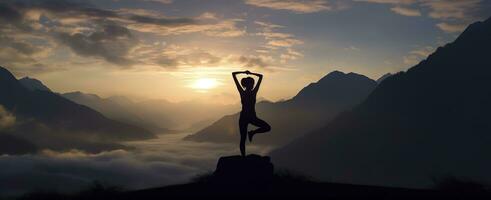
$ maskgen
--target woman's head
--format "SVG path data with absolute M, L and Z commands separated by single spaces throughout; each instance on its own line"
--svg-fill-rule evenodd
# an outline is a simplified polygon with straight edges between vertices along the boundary
M 241 79 L 241 85 L 247 90 L 252 90 L 254 85 L 254 79 L 250 77 L 246 77 L 246 78 Z

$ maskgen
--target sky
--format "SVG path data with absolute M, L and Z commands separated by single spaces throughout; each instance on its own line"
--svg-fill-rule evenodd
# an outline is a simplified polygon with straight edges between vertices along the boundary
M 248 70 L 265 74 L 259 96 L 274 101 L 290 98 L 309 83 L 314 82 L 333 70 L 359 73 L 375 79 L 386 73 L 406 70 L 423 59 L 439 47 L 454 40 L 470 23 L 488 18 L 491 14 L 491 1 L 481 0 L 89 0 L 85 1 L 65 0 L 1 0 L 0 5 L 0 64 L 13 72 L 18 78 L 27 76 L 39 79 L 56 92 L 82 91 L 103 96 L 123 95 L 137 99 L 155 99 L 160 98 L 176 101 L 200 100 L 209 102 L 234 103 L 239 101 L 230 73 L 239 70 Z

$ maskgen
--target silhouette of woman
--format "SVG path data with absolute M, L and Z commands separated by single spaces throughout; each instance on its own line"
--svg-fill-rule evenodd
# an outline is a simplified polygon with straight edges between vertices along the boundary
M 245 142 L 247 135 L 250 142 L 252 142 L 253 136 L 258 133 L 264 133 L 270 131 L 271 129 L 270 125 L 266 122 L 258 118 L 255 111 L 256 96 L 261 84 L 263 76 L 262 74 L 254 73 L 247 71 L 239 71 L 237 72 L 233 72 L 232 75 L 237 88 L 240 94 L 242 106 L 242 111 L 240 112 L 239 127 L 241 136 L 240 143 L 240 147 L 241 155 L 245 157 Z M 254 88 L 254 79 L 250 77 L 243 78 L 239 83 L 236 76 L 242 73 L 249 75 L 254 75 L 258 77 L 258 82 Z M 259 128 L 248 132 L 248 125 L 251 124 Z

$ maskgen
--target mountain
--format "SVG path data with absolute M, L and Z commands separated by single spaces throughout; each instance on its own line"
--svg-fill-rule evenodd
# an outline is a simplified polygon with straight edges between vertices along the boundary
M 14 154 L 23 154 L 34 153 L 38 151 L 38 148 L 32 143 L 22 138 L 17 137 L 13 135 L 5 133 L 1 131 L 0 132 L 0 155 L 7 154 L 13 155 Z
M 282 102 L 273 103 L 264 101 L 257 104 L 256 108 L 258 116 L 268 122 L 272 128 L 271 132 L 257 135 L 257 139 L 253 142 L 271 145 L 280 145 L 285 144 L 306 133 L 320 127 L 339 113 L 352 107 L 365 99 L 376 86 L 376 82 L 362 75 L 354 73 L 346 73 L 335 71 L 328 74 L 317 82 L 310 84 L 304 88 L 293 98 Z M 212 142 L 229 142 L 236 143 L 239 137 L 238 128 L 238 123 L 239 113 L 226 116 L 220 119 L 211 125 L 196 133 L 185 138 L 188 140 Z
M 99 112 L 105 116 L 111 119 L 133 125 L 141 127 L 156 133 L 166 133 L 170 132 L 169 130 L 153 123 L 143 119 L 136 114 L 131 112 L 126 106 L 134 106 L 134 102 L 125 97 L 121 96 L 117 96 L 106 98 L 102 98 L 97 95 L 93 94 L 88 94 L 77 91 L 75 92 L 65 93 L 60 95 L 78 104 L 86 106 Z M 36 90 L 53 92 L 39 80 L 27 77 L 18 80 L 25 87 L 31 90 Z
M 144 119 L 157 124 L 166 124 L 166 127 L 173 130 L 194 131 L 198 130 L 208 125 L 203 123 L 204 122 L 215 121 L 224 115 L 233 113 L 238 110 L 238 105 L 234 104 L 228 105 L 217 103 L 211 103 L 194 100 L 179 102 L 173 102 L 162 99 L 154 99 L 150 100 L 140 101 L 128 106 L 128 109 L 142 117 Z
M 194 131 L 205 127 L 225 114 L 233 112 L 237 110 L 236 105 L 226 105 L 200 102 L 198 101 L 172 102 L 162 99 L 157 99 L 138 101 L 133 101 L 123 96 L 114 96 L 106 98 L 102 98 L 93 94 L 87 94 L 79 92 L 61 94 L 63 96 L 75 102 L 89 107 L 102 113 L 109 118 L 144 127 L 157 133 L 172 133 L 176 130 L 187 131 Z
M 76 91 L 78 92 L 73 92 L 61 94 L 64 97 L 74 102 L 91 108 L 101 113 L 105 116 L 111 119 L 142 127 L 153 132 L 158 133 L 166 133 L 170 131 L 156 124 L 143 119 L 138 115 L 132 112 L 130 106 L 134 106 L 134 103 L 124 97 L 102 98 L 97 95 L 93 94 L 88 94 Z
M 380 83 L 387 78 L 393 75 L 392 73 L 387 73 L 385 74 L 376 80 L 377 83 Z
M 69 144 L 72 144 L 84 150 L 90 151 L 95 149 L 100 150 L 106 146 L 111 148 L 120 146 L 114 142 L 132 140 L 154 138 L 153 134 L 147 130 L 131 125 L 108 119 L 101 114 L 85 106 L 80 105 L 66 99 L 54 93 L 40 90 L 30 90 L 23 86 L 9 71 L 0 66 L 0 99 L 0 105 L 17 117 L 17 122 L 14 135 L 28 140 L 41 148 L 47 148 L 66 149 L 75 148 Z
M 18 80 L 22 85 L 30 90 L 37 90 L 51 92 L 51 90 L 40 81 L 39 80 L 27 77 L 25 77 Z
M 431 187 L 434 178 L 452 176 L 487 183 L 491 183 L 491 161 L 488 156 L 491 151 L 491 62 L 490 58 L 491 40 L 491 19 L 470 25 L 454 42 L 439 48 L 425 60 L 408 70 L 394 75 L 381 82 L 369 97 L 351 111 L 338 116 L 324 127 L 310 133 L 286 146 L 272 152 L 271 156 L 277 165 L 305 173 L 323 180 L 360 184 L 412 187 Z

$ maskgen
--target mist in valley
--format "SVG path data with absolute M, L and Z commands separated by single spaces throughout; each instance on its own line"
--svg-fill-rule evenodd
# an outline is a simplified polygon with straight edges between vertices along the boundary
M 3 168 L 0 172 L 0 193 L 6 195 L 17 195 L 37 191 L 77 192 L 90 186 L 96 181 L 108 186 L 114 186 L 129 190 L 157 187 L 187 182 L 198 175 L 215 170 L 217 159 L 222 156 L 240 154 L 235 144 L 198 143 L 181 139 L 190 133 L 161 134 L 156 139 L 123 143 L 132 149 L 126 150 L 120 149 L 95 153 L 89 153 L 75 149 L 67 151 L 56 151 L 45 149 L 35 154 L 19 155 L 0 155 L 0 164 Z M 252 153 L 265 154 L 271 150 L 268 146 L 249 145 L 248 150 Z

